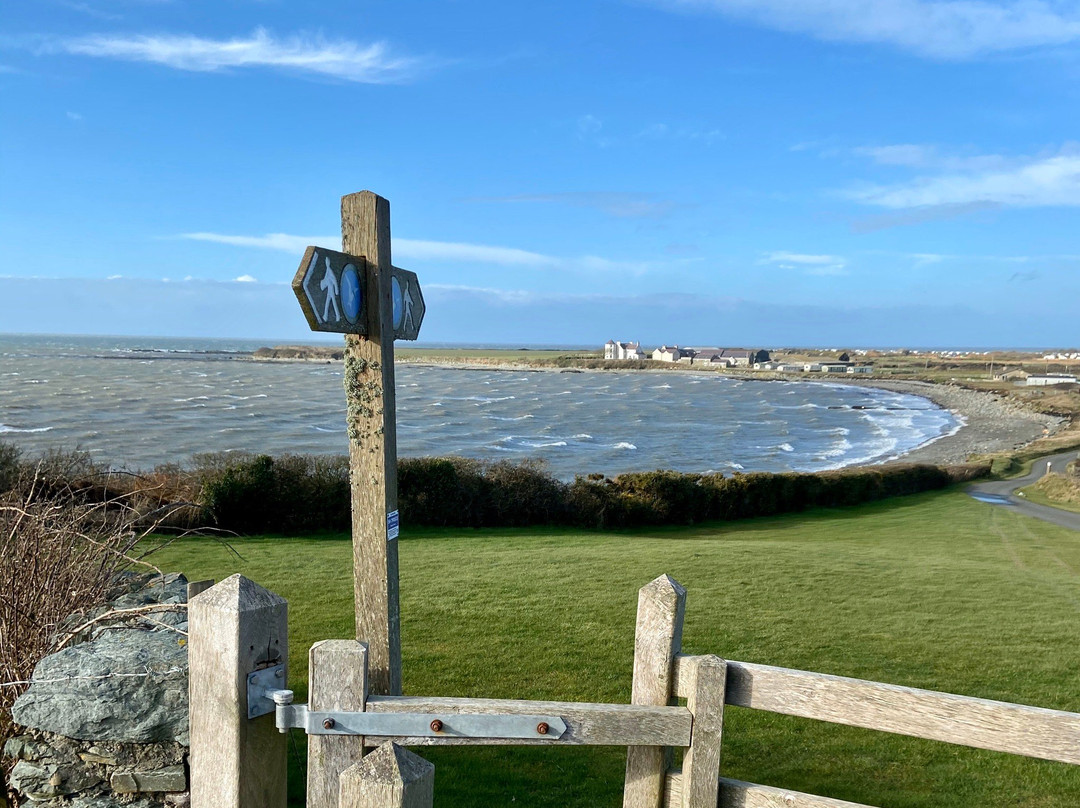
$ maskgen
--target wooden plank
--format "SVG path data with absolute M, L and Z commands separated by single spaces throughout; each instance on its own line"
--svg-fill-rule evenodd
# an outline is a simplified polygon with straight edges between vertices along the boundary
M 739 781 L 727 778 L 720 778 L 718 783 L 719 789 L 719 799 L 718 808 L 873 808 L 873 807 L 847 801 L 812 795 L 786 789 L 782 789 Z M 664 808 L 680 808 L 684 784 L 682 772 L 674 770 L 667 775 L 667 791 L 664 802 Z
M 639 590 L 632 692 L 632 703 L 638 705 L 667 705 L 672 697 L 673 673 L 673 657 L 680 651 L 686 596 L 686 590 L 667 575 L 662 575 Z M 663 745 L 635 745 L 628 748 L 623 808 L 659 808 L 663 794 L 665 773 L 668 766 L 668 752 Z
M 367 647 L 356 640 L 328 640 L 314 644 L 309 651 L 309 709 L 316 711 L 364 711 L 367 697 Z M 362 760 L 364 739 L 360 736 L 309 735 L 308 740 L 307 792 L 307 808 L 338 808 L 339 789 L 342 772 Z
M 682 768 L 682 808 L 716 808 L 718 797 L 718 782 L 720 767 L 723 715 L 725 697 L 726 663 L 717 656 L 698 656 L 689 665 L 688 676 L 690 680 L 687 707 L 693 716 L 693 728 L 690 746 L 684 756 Z
M 562 717 L 568 728 L 559 740 L 531 739 L 483 739 L 427 737 L 393 738 L 397 743 L 407 746 L 442 745 L 531 745 L 554 746 L 570 745 L 659 746 L 686 746 L 690 743 L 693 720 L 688 709 L 681 707 L 668 707 L 513 700 L 427 697 L 402 697 L 368 696 L 367 711 L 376 713 L 473 714 L 549 715 Z M 367 737 L 369 747 L 391 739 Z
M 1080 765 L 1080 714 L 829 675 L 728 660 L 726 703 L 738 706 L 1020 755 Z M 677 660 L 677 693 L 683 696 L 689 686 L 688 663 L 685 658 Z
M 390 213 L 388 200 L 366 191 L 341 198 L 343 252 L 366 258 L 366 288 L 367 336 L 346 335 L 344 369 L 350 456 L 356 631 L 357 639 L 368 644 L 369 686 L 371 693 L 394 695 L 401 694 L 400 612 L 398 582 L 398 541 L 388 540 L 387 517 L 398 508 L 397 483 L 396 412 L 391 287 Z
M 255 670 L 287 662 L 287 601 L 240 575 L 234 575 L 194 598 L 189 605 L 190 791 L 192 808 L 283 808 L 286 804 L 286 736 L 276 731 L 274 714 L 247 719 L 247 675 Z
M 385 743 L 365 758 L 348 769 L 341 775 L 338 805 L 342 808 L 432 808 L 433 794 L 435 766 L 428 761 L 394 743 Z

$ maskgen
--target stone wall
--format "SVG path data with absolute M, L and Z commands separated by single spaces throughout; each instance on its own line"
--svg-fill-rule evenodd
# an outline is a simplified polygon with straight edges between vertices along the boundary
M 72 615 L 58 631 L 59 651 L 44 658 L 35 669 L 31 685 L 12 707 L 12 718 L 24 729 L 4 745 L 4 756 L 16 759 L 9 782 L 25 804 L 37 808 L 162 808 L 188 805 L 187 764 L 188 739 L 187 582 L 182 575 L 128 575 L 121 581 L 110 602 L 86 614 Z

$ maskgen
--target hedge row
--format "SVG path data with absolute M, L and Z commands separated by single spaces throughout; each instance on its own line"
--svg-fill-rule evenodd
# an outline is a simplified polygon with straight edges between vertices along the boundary
M 399 509 L 405 526 L 492 527 L 551 525 L 608 528 L 690 524 L 713 520 L 729 520 L 794 512 L 814 507 L 840 507 L 936 489 L 987 474 L 988 466 L 887 465 L 813 474 L 694 474 L 666 471 L 621 474 L 613 478 L 593 474 L 567 483 L 554 479 L 537 463 L 487 462 L 457 457 L 403 459 L 399 461 Z M 343 457 L 334 462 L 292 456 L 278 459 L 260 456 L 235 463 L 225 474 L 205 482 L 202 499 L 220 528 L 244 532 L 300 532 L 317 529 L 343 530 L 349 527 L 348 465 Z
M 940 488 L 987 474 L 987 464 L 950 467 L 894 464 L 811 474 L 737 473 L 731 476 L 662 471 L 579 477 L 569 483 L 552 478 L 538 462 L 488 462 L 458 457 L 402 459 L 398 465 L 400 514 L 405 526 L 498 527 L 549 525 L 608 528 L 690 524 L 796 512 L 813 507 L 840 507 Z M 344 456 L 207 454 L 195 456 L 187 467 L 163 466 L 148 474 L 119 474 L 100 469 L 84 452 L 55 453 L 32 465 L 21 460 L 17 452 L 0 445 L 0 492 L 26 477 L 27 467 L 37 471 L 35 486 L 44 491 L 60 486 L 84 500 L 119 500 L 159 521 L 165 513 L 163 526 L 184 529 L 210 527 L 241 533 L 299 534 L 323 530 L 342 531 L 350 527 L 349 463 Z

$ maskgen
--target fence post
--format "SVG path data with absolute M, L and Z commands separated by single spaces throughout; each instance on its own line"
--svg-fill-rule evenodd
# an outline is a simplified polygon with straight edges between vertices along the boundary
M 189 604 L 190 788 L 191 808 L 286 808 L 286 736 L 277 731 L 273 713 L 249 720 L 247 713 L 247 677 L 253 670 L 287 662 L 287 602 L 242 575 L 234 575 L 193 598 Z
M 391 742 L 387 742 L 343 773 L 340 779 L 339 808 L 432 808 L 435 765 L 417 755 Z
M 668 705 L 672 695 L 674 657 L 680 650 L 686 598 L 686 590 L 668 575 L 662 575 L 639 590 L 631 703 L 636 704 L 662 706 Z M 668 752 L 664 747 L 628 747 L 623 808 L 660 808 L 664 790 Z
M 309 651 L 309 708 L 318 711 L 338 711 L 361 712 L 365 710 L 368 685 L 367 646 L 355 640 L 329 640 L 315 643 Z M 307 808 L 338 808 L 340 778 L 343 772 L 362 758 L 363 738 L 359 736 L 310 735 L 308 741 Z
M 681 784 L 681 808 L 716 808 L 719 796 L 719 774 L 726 678 L 726 662 L 718 656 L 685 657 L 689 670 L 689 691 L 687 695 L 687 706 L 693 716 L 691 744 L 683 758 Z

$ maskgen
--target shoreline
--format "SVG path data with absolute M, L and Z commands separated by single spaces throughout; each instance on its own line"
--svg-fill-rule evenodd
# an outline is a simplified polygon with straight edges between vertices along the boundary
M 969 456 L 1017 450 L 1060 430 L 1068 419 L 1034 412 L 1021 406 L 999 393 L 978 391 L 946 384 L 910 380 L 811 378 L 763 373 L 760 377 L 746 374 L 731 375 L 727 378 L 765 382 L 793 382 L 844 384 L 861 387 L 869 387 L 921 397 L 954 414 L 962 422 L 955 431 L 931 439 L 905 453 L 891 457 L 847 464 L 841 468 L 850 468 L 894 462 L 952 465 L 966 462 Z M 637 369 L 613 368 L 561 368 L 511 362 L 490 363 L 462 361 L 412 360 L 398 356 L 395 364 L 411 366 L 476 371 L 559 373 L 614 373 L 720 372 L 705 369 L 660 367 Z M 284 362 L 329 362 L 324 358 L 283 358 L 260 358 L 253 361 Z
M 909 380 L 863 379 L 822 379 L 775 375 L 760 378 L 741 374 L 729 378 L 765 382 L 792 382 L 843 384 L 861 387 L 869 387 L 921 397 L 954 414 L 962 422 L 954 431 L 929 440 L 905 453 L 891 457 L 847 464 L 841 468 L 853 468 L 892 462 L 922 463 L 937 465 L 964 464 L 969 456 L 1016 450 L 1057 432 L 1067 423 L 1067 419 L 1034 412 L 1019 405 L 999 393 L 978 391 L 951 385 Z M 650 368 L 639 370 L 611 369 L 573 369 L 506 363 L 491 365 L 480 363 L 413 361 L 399 359 L 400 364 L 420 367 L 496 371 L 608 373 L 621 372 L 670 373 L 672 368 Z

